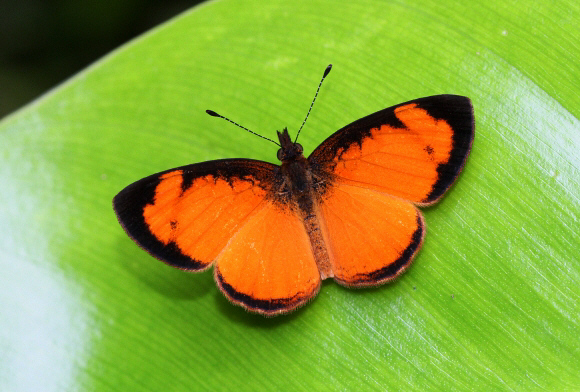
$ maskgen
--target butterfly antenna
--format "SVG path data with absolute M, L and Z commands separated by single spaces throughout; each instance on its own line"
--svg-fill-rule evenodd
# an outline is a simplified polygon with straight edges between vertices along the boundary
M 214 111 L 210 110 L 206 110 L 206 113 L 212 116 L 221 118 L 245 130 L 259 137 L 269 141 L 279 146 L 281 145 L 275 141 L 271 139 L 261 135 L 231 120 L 230 119 L 219 114 Z
M 320 88 L 324 80 L 331 70 L 333 64 L 329 64 L 325 70 L 321 80 L 319 84 L 312 102 L 305 118 L 302 124 L 297 133 L 294 143 L 296 143 L 298 136 L 306 121 L 310 113 L 318 94 L 320 90 Z

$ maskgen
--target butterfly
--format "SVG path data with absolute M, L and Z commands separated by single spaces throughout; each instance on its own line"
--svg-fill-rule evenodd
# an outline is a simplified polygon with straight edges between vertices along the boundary
M 128 186 L 113 198 L 113 207 L 124 230 L 140 247 L 167 264 L 188 271 L 203 271 L 214 265 L 213 273 L 218 287 L 230 301 L 250 311 L 269 316 L 290 312 L 315 297 L 324 279 L 332 278 L 339 284 L 350 287 L 375 286 L 395 279 L 405 271 L 421 247 L 426 232 L 425 219 L 418 208 L 435 204 L 456 180 L 468 157 L 474 137 L 474 115 L 470 98 L 456 95 L 437 95 L 413 100 L 384 109 L 355 121 L 332 134 L 306 158 L 302 146 L 291 139 L 287 128 L 277 133 L 280 147 L 277 154 L 280 165 L 249 159 L 226 159 L 203 162 L 167 170 L 144 178 Z M 332 68 L 328 65 L 306 117 L 311 110 L 323 80 Z M 221 117 L 253 133 L 248 129 L 212 111 L 206 111 L 213 116 Z

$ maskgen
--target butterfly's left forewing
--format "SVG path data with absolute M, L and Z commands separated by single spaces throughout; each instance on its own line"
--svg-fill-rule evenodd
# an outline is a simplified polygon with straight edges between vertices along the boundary
M 336 132 L 323 142 L 308 158 L 312 166 L 331 173 L 336 177 L 355 186 L 368 187 L 412 202 L 418 205 L 429 205 L 434 203 L 448 190 L 459 174 L 468 156 L 474 136 L 474 121 L 473 110 L 470 100 L 466 97 L 454 95 L 439 95 L 414 100 L 385 109 L 358 120 Z

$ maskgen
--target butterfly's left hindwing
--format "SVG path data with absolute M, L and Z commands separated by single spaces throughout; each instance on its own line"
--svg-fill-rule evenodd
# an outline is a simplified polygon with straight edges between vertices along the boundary
M 155 257 L 175 267 L 188 270 L 202 270 L 210 266 L 232 237 L 252 214 L 255 209 L 267 199 L 274 183 L 279 167 L 269 163 L 244 159 L 226 159 L 195 164 L 173 169 L 147 177 L 128 186 L 113 199 L 113 207 L 123 228 L 136 243 Z
M 323 222 L 326 243 L 333 267 L 334 280 L 345 286 L 368 286 L 377 285 L 395 279 L 409 266 L 421 246 L 425 233 L 425 224 L 421 213 L 412 203 L 376 191 L 337 182 L 323 197 L 323 201 L 320 205 L 320 218 Z

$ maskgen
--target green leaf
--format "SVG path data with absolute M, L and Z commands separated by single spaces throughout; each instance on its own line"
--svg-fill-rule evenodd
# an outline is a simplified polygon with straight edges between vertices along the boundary
M 580 210 L 580 100 L 579 3 L 569 0 L 546 2 L 375 1 L 291 1 L 223 0 L 204 4 L 119 49 L 0 123 L 0 389 L 5 390 L 390 390 L 574 390 L 580 386 L 579 228 Z M 268 137 L 285 126 L 295 131 L 300 125 L 325 66 L 334 64 L 300 139 L 307 153 L 341 126 L 379 109 L 418 97 L 444 93 L 468 95 L 474 103 L 477 125 L 472 154 L 457 184 L 437 206 L 425 210 L 429 233 L 414 266 L 395 283 L 369 290 L 349 290 L 327 281 L 315 301 L 291 315 L 268 319 L 231 305 L 216 288 L 210 272 L 192 275 L 165 266 L 138 248 L 122 231 L 111 208 L 111 198 L 127 184 L 163 169 L 216 158 L 247 157 L 275 162 L 276 147 L 203 112 L 211 108 Z

